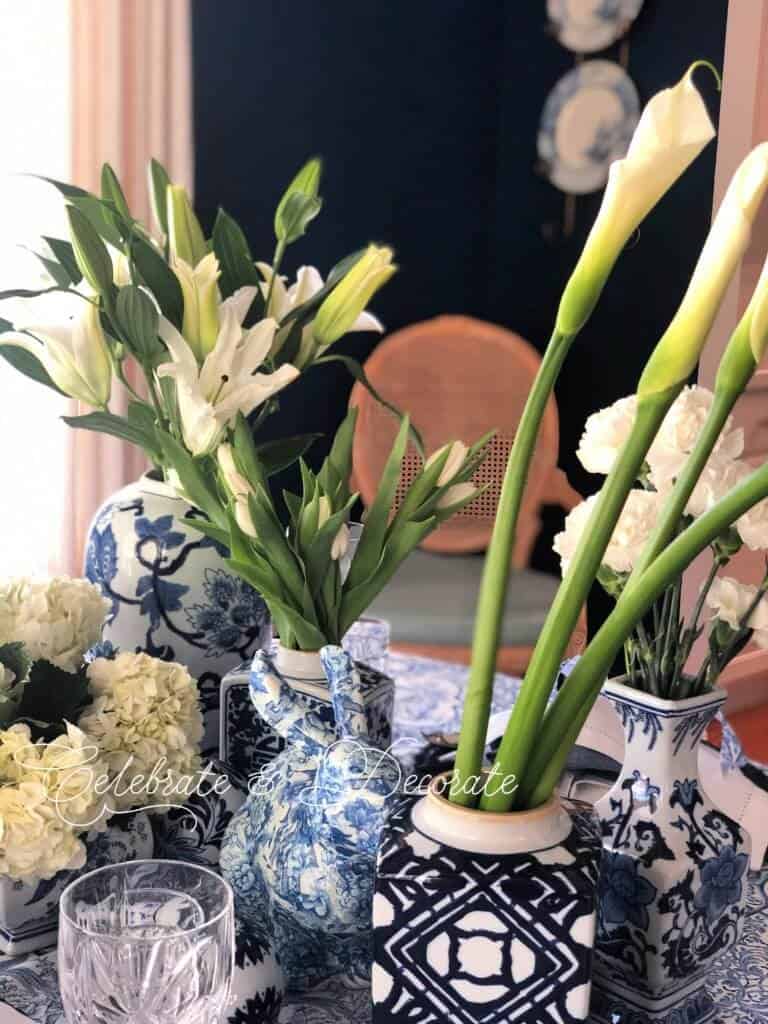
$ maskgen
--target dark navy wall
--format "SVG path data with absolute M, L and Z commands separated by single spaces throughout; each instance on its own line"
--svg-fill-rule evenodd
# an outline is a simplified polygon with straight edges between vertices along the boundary
M 290 250 L 289 269 L 308 261 L 324 269 L 368 239 L 394 244 L 402 270 L 374 302 L 389 329 L 445 312 L 467 313 L 508 325 L 541 349 L 546 342 L 560 291 L 593 218 L 599 197 L 578 200 L 575 235 L 561 239 L 563 196 L 537 175 L 535 146 L 539 115 L 548 92 L 574 58 L 545 33 L 544 0 L 193 0 L 197 204 L 208 224 L 220 203 L 242 222 L 258 255 L 272 253 L 271 213 L 284 185 L 306 157 L 317 152 L 325 158 L 324 210 L 306 237 Z M 709 222 L 714 161 L 713 146 L 668 197 L 621 260 L 595 316 L 574 350 L 557 389 L 564 436 L 562 462 L 576 486 L 585 491 L 596 487 L 572 460 L 576 440 L 588 412 L 633 389 L 640 368 L 679 300 Z M 722 65 L 727 0 L 648 0 L 631 34 L 629 71 L 643 99 L 676 80 L 691 61 L 702 56 Z M 341 417 L 350 384 L 342 371 L 326 367 L 292 388 L 282 414 L 307 429 L 331 430 Z M 363 357 L 375 341 L 362 334 L 344 344 L 349 351 Z

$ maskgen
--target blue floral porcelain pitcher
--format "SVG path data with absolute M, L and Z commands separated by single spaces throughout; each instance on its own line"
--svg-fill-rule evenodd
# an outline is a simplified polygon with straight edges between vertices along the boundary
M 705 987 L 706 975 L 715 961 L 740 938 L 744 915 L 751 841 L 739 826 L 711 802 L 699 783 L 698 746 L 705 729 L 727 697 L 722 689 L 682 701 L 666 701 L 610 680 L 603 689 L 623 723 L 626 744 L 623 768 L 613 789 L 595 805 L 602 824 L 604 853 L 601 873 L 596 965 L 592 1005 L 593 1020 L 612 1024 L 700 1024 L 714 1019 L 715 1009 Z
M 372 907 L 375 859 L 380 833 L 401 776 L 396 761 L 370 741 L 360 678 L 350 656 L 339 647 L 327 646 L 320 653 L 333 704 L 335 728 L 320 718 L 301 695 L 289 686 L 268 656 L 260 652 L 254 659 L 250 680 L 251 697 L 259 714 L 287 741 L 287 746 L 252 784 L 247 802 L 230 823 L 221 852 L 221 870 L 235 890 L 237 916 L 272 943 L 291 989 L 299 991 L 339 972 L 362 978 L 369 976 L 372 954 Z

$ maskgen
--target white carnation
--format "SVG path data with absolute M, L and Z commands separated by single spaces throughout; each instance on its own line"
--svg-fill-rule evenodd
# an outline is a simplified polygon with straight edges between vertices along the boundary
M 82 663 L 85 651 L 99 641 L 109 603 L 102 595 L 99 587 L 83 579 L 71 579 L 67 577 L 54 577 L 47 580 L 36 580 L 25 578 L 7 580 L 0 584 L 0 642 L 20 641 L 24 643 L 32 660 L 45 659 L 68 672 L 75 672 Z
M 78 835 L 94 827 L 102 828 L 110 808 L 95 791 L 96 780 L 106 772 L 106 766 L 99 761 L 93 746 L 78 729 L 70 725 L 66 734 L 49 743 L 32 743 L 29 726 L 18 723 L 0 733 L 0 874 L 24 881 L 51 877 L 60 870 L 81 868 L 85 862 L 85 847 Z
M 658 519 L 662 498 L 655 492 L 633 489 L 629 494 L 603 559 L 603 565 L 617 573 L 630 573 L 643 549 Z M 553 545 L 555 552 L 560 555 L 563 574 L 567 571 L 568 566 L 575 554 L 583 533 L 592 514 L 598 495 L 593 495 L 574 508 L 566 518 L 564 531 L 556 536 Z
M 608 407 L 589 416 L 576 453 L 584 468 L 591 473 L 608 475 L 619 452 L 628 438 L 636 416 L 637 400 L 635 395 L 618 400 Z
M 200 765 L 199 749 L 203 728 L 196 683 L 183 665 L 161 661 L 147 655 L 124 652 L 112 660 L 98 658 L 88 666 L 88 677 L 94 702 L 80 719 L 79 727 L 97 743 L 113 777 L 119 777 L 114 796 L 117 807 L 123 809 L 161 802 L 157 796 L 140 785 L 164 761 L 161 774 L 171 782 L 197 771 Z M 126 792 L 133 782 L 134 790 Z
M 722 576 L 715 579 L 705 598 L 706 606 L 713 611 L 713 617 L 725 623 L 733 630 L 738 630 L 744 617 L 755 599 L 757 592 L 757 587 L 742 583 L 731 577 Z
M 742 540 L 746 546 L 755 551 L 768 549 L 768 499 L 765 499 L 755 505 L 736 521 L 735 526 Z M 744 476 L 748 475 L 753 469 L 743 462 Z

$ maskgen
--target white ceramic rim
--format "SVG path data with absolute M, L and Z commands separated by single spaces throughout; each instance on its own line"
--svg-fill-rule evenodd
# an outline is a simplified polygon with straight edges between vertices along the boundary
M 275 666 L 283 674 L 291 678 L 304 680 L 325 685 L 326 680 L 319 651 L 315 652 L 300 651 L 289 649 L 278 643 L 275 658 Z
M 504 855 L 542 851 L 560 844 L 571 831 L 572 824 L 570 817 L 562 806 L 559 794 L 555 793 L 546 803 L 532 810 L 497 813 L 481 811 L 451 803 L 437 791 L 451 773 L 443 773 L 432 780 L 428 793 L 413 806 L 410 818 L 414 827 L 428 838 L 453 848 L 475 853 Z
M 674 715 L 682 712 L 725 702 L 728 696 L 727 691 L 721 688 L 717 688 L 701 695 L 681 700 L 670 700 L 658 697 L 629 686 L 620 681 L 627 676 L 622 676 L 617 678 L 608 680 L 603 684 L 602 693 L 609 697 L 613 695 L 621 698 L 627 702 L 646 708 L 651 708 L 662 714 Z
M 138 484 L 141 490 L 145 492 L 177 501 L 182 502 L 182 500 L 172 486 L 164 480 L 157 480 L 152 478 L 148 472 L 139 477 Z
M 171 865 L 209 875 L 222 886 L 224 897 L 221 909 L 204 922 L 191 928 L 178 930 L 162 936 L 162 940 L 189 936 L 218 924 L 224 916 L 231 912 L 234 922 L 234 892 L 229 882 L 219 873 L 205 866 L 187 861 L 157 858 L 147 858 L 106 865 L 81 875 L 71 881 L 62 892 L 59 898 L 59 917 L 65 919 L 72 928 L 84 935 L 102 941 L 129 943 L 145 943 L 158 940 L 127 936 L 117 936 L 95 931 L 74 920 L 65 908 L 65 900 L 71 889 L 102 873 L 146 865 Z

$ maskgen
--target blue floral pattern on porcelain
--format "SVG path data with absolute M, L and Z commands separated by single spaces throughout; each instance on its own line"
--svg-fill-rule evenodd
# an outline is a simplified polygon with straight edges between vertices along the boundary
M 593 1016 L 599 1022 L 628 1019 L 666 1024 L 684 1020 L 700 1024 L 713 1019 L 714 1007 L 704 982 L 714 963 L 739 940 L 744 921 L 750 842 L 739 826 L 710 801 L 698 784 L 698 748 L 703 733 L 726 698 L 722 690 L 680 702 L 664 701 L 610 681 L 604 690 L 624 725 L 626 746 L 624 764 L 615 786 L 596 806 L 602 822 L 604 852 L 601 876 Z
M 205 722 L 204 753 L 217 753 L 220 682 L 224 674 L 270 640 L 270 625 L 266 605 L 259 594 L 225 569 L 226 550 L 184 521 L 200 514 L 181 499 L 164 483 L 145 477 L 114 495 L 96 513 L 87 538 L 85 569 L 86 577 L 100 586 L 111 605 L 103 639 L 126 651 L 144 651 L 156 657 L 185 664 L 198 681 Z
M 372 951 L 371 914 L 376 847 L 388 808 L 396 793 L 401 774 L 396 762 L 370 741 L 359 673 L 348 654 L 338 647 L 326 647 L 320 652 L 335 713 L 335 727 L 331 727 L 282 676 L 267 654 L 256 654 L 251 674 L 251 697 L 258 712 L 288 743 L 251 786 L 250 796 L 228 827 L 220 858 L 221 871 L 234 887 L 237 913 L 253 931 L 272 943 L 291 989 L 300 991 L 340 972 L 362 979 L 369 975 Z

